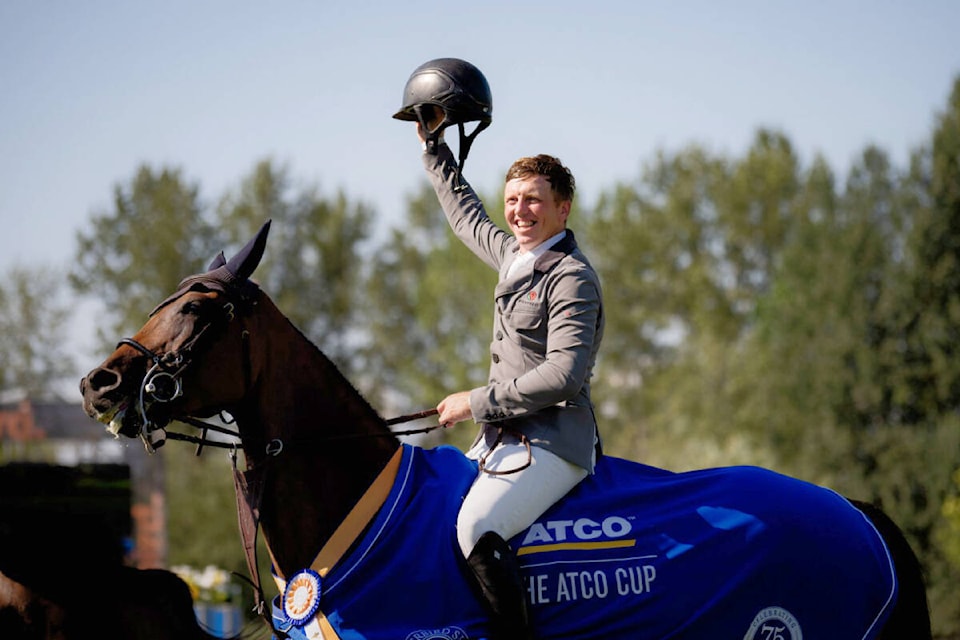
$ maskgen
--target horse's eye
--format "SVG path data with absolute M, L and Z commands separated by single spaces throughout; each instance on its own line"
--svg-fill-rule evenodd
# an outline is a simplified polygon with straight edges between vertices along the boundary
M 183 305 L 181 309 L 181 313 L 187 315 L 195 315 L 199 313 L 201 309 L 201 305 L 196 301 L 188 301 Z

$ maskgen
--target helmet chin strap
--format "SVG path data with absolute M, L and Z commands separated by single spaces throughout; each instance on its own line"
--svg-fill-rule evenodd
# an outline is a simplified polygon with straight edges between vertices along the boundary
M 430 105 L 418 104 L 413 109 L 424 136 L 425 150 L 428 154 L 435 155 L 444 129 L 449 126 L 447 114 L 443 111 L 444 119 L 434 129 L 430 129 L 427 117 L 435 115 L 437 106 Z M 468 187 L 463 180 L 463 168 L 470 149 L 477 135 L 491 124 L 489 120 L 487 121 L 479 121 L 476 127 L 471 133 L 467 134 L 464 122 L 458 122 L 459 136 L 459 146 L 457 174 L 458 185 L 454 191 L 460 191 Z
M 457 188 L 458 192 L 467 186 L 462 181 L 462 171 L 468 154 L 474 140 L 479 133 L 490 125 L 490 121 L 480 121 L 475 129 L 467 136 L 463 122 L 458 123 L 460 140 L 459 148 L 458 171 L 458 181 L 462 184 Z

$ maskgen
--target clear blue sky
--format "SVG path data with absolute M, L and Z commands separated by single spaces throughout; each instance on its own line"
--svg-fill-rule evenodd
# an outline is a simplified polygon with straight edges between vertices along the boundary
M 960 69 L 960 0 L 539 0 L 19 0 L 0 0 L 0 277 L 11 266 L 66 266 L 75 251 L 75 236 L 95 212 L 111 211 L 114 186 L 128 183 L 141 163 L 179 168 L 211 204 L 267 157 L 287 165 L 294 180 L 330 196 L 340 189 L 376 208 L 383 226 L 397 224 L 408 196 L 423 183 L 419 146 L 412 125 L 393 120 L 407 76 L 419 64 L 435 57 L 460 57 L 475 63 L 489 79 L 494 99 L 494 124 L 476 139 L 465 175 L 481 192 L 494 193 L 512 159 L 540 152 L 555 154 L 572 168 L 586 203 L 618 181 L 633 180 L 658 149 L 675 150 L 694 142 L 731 155 L 744 151 L 758 127 L 776 127 L 788 135 L 806 163 L 819 152 L 841 173 L 867 144 L 878 144 L 903 166 L 910 150 L 924 143 Z M 74 315 L 72 345 L 89 342 L 96 313 L 82 308 Z M 106 354 L 77 356 L 81 373 Z M 77 400 L 75 378 L 63 393 Z
M 383 226 L 397 223 L 407 196 L 422 183 L 419 149 L 412 126 L 391 119 L 410 71 L 429 58 L 451 56 L 469 59 L 486 74 L 494 94 L 494 122 L 474 145 L 465 174 L 482 192 L 498 189 L 503 171 L 517 156 L 540 152 L 556 154 L 572 168 L 586 199 L 619 181 L 634 179 L 657 149 L 675 150 L 694 141 L 721 152 L 741 153 L 759 126 L 779 127 L 794 143 L 806 163 L 819 151 L 841 173 L 867 144 L 876 142 L 904 166 L 909 151 L 925 141 L 960 69 L 960 1 L 659 2 L 625 1 L 477 2 L 190 1 L 134 2 L 91 0 L 72 2 L 11 0 L 0 5 L 0 267 L 65 264 L 73 254 L 76 234 L 95 212 L 110 211 L 113 186 L 129 182 L 139 164 L 179 167 L 211 204 L 268 156 L 287 166 L 298 185 L 318 185 L 323 196 L 342 190 L 376 208 Z

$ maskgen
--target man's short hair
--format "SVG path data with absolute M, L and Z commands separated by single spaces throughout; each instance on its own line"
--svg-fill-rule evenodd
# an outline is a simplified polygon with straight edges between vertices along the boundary
M 575 193 L 575 180 L 570 170 L 566 167 L 555 157 L 543 154 L 531 157 L 524 157 L 515 161 L 507 172 L 505 182 L 515 179 L 523 179 L 542 174 L 550 182 L 552 191 L 558 201 L 572 201 Z

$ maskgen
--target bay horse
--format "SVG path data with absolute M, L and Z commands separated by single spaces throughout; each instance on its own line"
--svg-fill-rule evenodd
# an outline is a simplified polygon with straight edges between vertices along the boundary
M 221 252 L 204 273 L 190 276 L 152 311 L 145 325 L 80 381 L 84 410 L 116 436 L 140 437 L 151 451 L 170 438 L 209 442 L 169 429 L 174 420 L 208 429 L 207 417 L 230 414 L 246 467 L 236 473 L 242 537 L 250 565 L 251 532 L 262 531 L 279 591 L 267 618 L 277 636 L 302 638 L 464 640 L 488 637 L 488 624 L 455 540 L 456 509 L 479 468 L 454 447 L 423 448 L 401 442 L 385 420 L 322 352 L 292 324 L 251 278 L 265 250 L 270 221 L 228 262 Z M 594 473 L 509 543 L 518 553 L 535 629 L 541 638 L 739 638 L 758 640 L 931 638 L 930 621 L 920 564 L 896 525 L 874 506 L 852 502 L 828 489 L 757 467 L 730 467 L 677 473 L 603 455 Z

